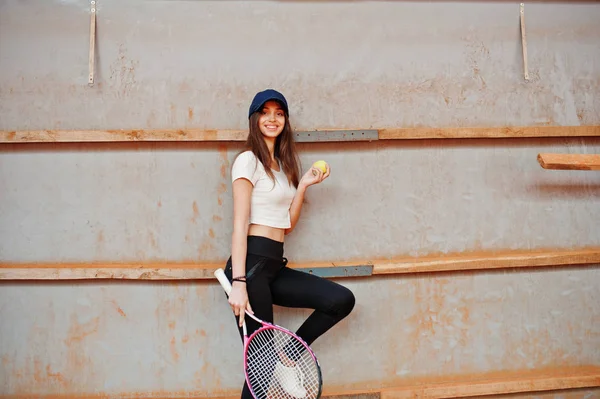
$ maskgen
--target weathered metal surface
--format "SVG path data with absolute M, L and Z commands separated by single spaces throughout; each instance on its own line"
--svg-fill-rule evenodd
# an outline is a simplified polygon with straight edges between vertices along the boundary
M 186 128 L 236 130 L 247 129 L 247 107 L 254 93 L 268 86 L 282 89 L 290 102 L 293 127 L 299 131 L 365 128 L 494 126 L 599 125 L 600 5 L 596 4 L 532 4 L 527 6 L 530 82 L 523 83 L 517 3 L 298 2 L 150 1 L 141 3 L 106 0 L 98 3 L 97 60 L 94 87 L 87 86 L 88 3 L 71 0 L 36 2 L 0 1 L 0 129 L 5 131 L 68 129 L 88 130 Z M 465 251 L 599 246 L 600 185 L 595 175 L 568 171 L 547 172 L 535 160 L 539 152 L 600 153 L 598 138 L 530 140 L 436 140 L 298 145 L 304 167 L 325 158 L 333 173 L 322 185 L 309 188 L 300 224 L 286 240 L 286 256 L 293 262 L 421 256 Z M 230 255 L 232 208 L 229 169 L 242 144 L 131 143 L 115 145 L 43 144 L 0 146 L 0 258 L 5 262 L 214 261 Z M 340 391 L 398 386 L 405 378 L 560 365 L 600 364 L 598 267 L 341 280 L 358 298 L 352 315 L 314 343 L 323 367 L 327 388 Z M 0 289 L 0 385 L 3 395 L 71 394 L 78 397 L 88 392 L 136 396 L 234 395 L 241 384 L 241 342 L 222 288 L 206 282 L 147 282 L 139 284 L 117 282 L 2 283 Z M 310 311 L 276 308 L 275 317 L 282 325 L 297 328 Z
M 346 279 L 338 281 L 356 293 L 356 307 L 350 316 L 313 344 L 321 362 L 327 390 L 339 392 L 401 387 L 405 379 L 496 370 L 513 370 L 600 363 L 600 338 L 596 321 L 600 316 L 597 294 L 600 281 L 600 264 L 593 268 L 560 269 L 514 273 L 468 273 L 397 278 Z M 0 305 L 2 320 L 0 339 L 0 384 L 5 394 L 42 392 L 46 394 L 101 391 L 110 394 L 142 392 L 193 392 L 199 396 L 233 395 L 243 377 L 241 369 L 241 342 L 226 296 L 218 284 L 205 282 L 89 283 L 35 283 L 0 283 Z M 275 321 L 295 330 L 309 314 L 310 310 L 275 307 Z
M 429 126 L 433 127 L 561 125 L 594 125 L 600 124 L 597 67 L 600 55 L 594 50 L 600 40 L 597 21 L 600 17 L 597 4 L 528 4 L 527 11 L 530 81 L 523 82 L 518 5 L 502 2 L 429 3 L 425 2 L 274 2 L 214 1 L 188 2 L 148 1 L 141 5 L 114 0 L 105 0 L 97 4 L 97 60 L 94 87 L 88 87 L 89 3 L 70 0 L 57 0 L 35 3 L 8 1 L 0 2 L 0 54 L 2 58 L 0 80 L 0 130 L 71 129 L 131 129 L 193 127 L 212 129 L 247 129 L 247 110 L 252 97 L 258 90 L 271 86 L 285 91 L 296 130 Z M 287 49 L 275 61 L 255 56 L 261 50 L 256 41 L 269 37 L 274 48 Z M 367 24 L 357 30 L 356 15 Z M 40 98 L 44 99 L 43 106 L 31 107 Z M 423 30 L 424 24 L 434 26 L 435 30 Z M 39 61 L 47 60 L 42 73 Z

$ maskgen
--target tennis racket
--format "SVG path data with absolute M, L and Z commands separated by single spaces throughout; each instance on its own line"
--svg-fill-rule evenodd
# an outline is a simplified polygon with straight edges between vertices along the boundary
M 314 353 L 309 346 L 299 336 L 284 328 L 264 321 L 245 311 L 246 315 L 258 322 L 262 326 L 248 337 L 245 319 L 243 323 L 243 362 L 246 382 L 255 399 L 317 399 L 321 397 L 322 389 L 322 378 L 320 366 Z M 225 275 L 223 269 L 218 269 L 213 273 L 229 297 L 231 290 L 231 284 Z

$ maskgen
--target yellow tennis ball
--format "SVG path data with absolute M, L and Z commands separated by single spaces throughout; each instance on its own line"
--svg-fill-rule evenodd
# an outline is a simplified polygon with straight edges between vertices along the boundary
M 328 172 L 327 171 L 327 164 L 325 161 L 321 160 L 317 161 L 312 165 L 312 166 L 319 169 L 324 173 Z

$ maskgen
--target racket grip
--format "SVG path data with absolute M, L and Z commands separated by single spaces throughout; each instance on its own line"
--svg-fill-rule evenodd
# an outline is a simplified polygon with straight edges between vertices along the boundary
M 214 274 L 223 288 L 227 295 L 229 295 L 231 291 L 232 287 L 231 284 L 225 275 L 224 270 L 220 268 L 216 270 L 215 270 Z

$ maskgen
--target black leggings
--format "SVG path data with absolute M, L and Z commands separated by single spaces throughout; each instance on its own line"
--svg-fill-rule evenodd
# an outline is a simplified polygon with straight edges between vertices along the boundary
M 286 267 L 287 261 L 283 256 L 283 243 L 259 236 L 249 236 L 247 244 L 246 269 L 247 282 L 246 287 L 250 304 L 256 317 L 265 321 L 273 323 L 273 305 L 295 308 L 303 308 L 314 309 L 313 313 L 309 316 L 296 332 L 309 345 L 349 314 L 355 306 L 355 297 L 349 289 L 334 282 L 320 277 Z M 249 317 L 245 317 L 248 335 L 257 330 L 261 326 Z M 232 266 L 230 257 L 224 270 L 227 277 L 231 282 Z M 245 382 L 242 394 L 242 399 L 253 399 Z M 242 329 L 238 327 L 240 336 L 243 337 Z M 234 314 L 235 321 L 237 326 L 239 319 Z

